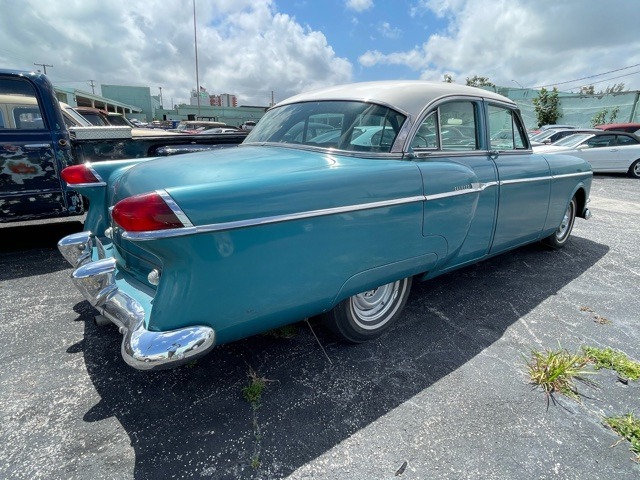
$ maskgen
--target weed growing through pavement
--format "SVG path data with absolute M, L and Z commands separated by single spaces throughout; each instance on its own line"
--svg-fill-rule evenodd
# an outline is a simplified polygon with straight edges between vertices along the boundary
M 631 380 L 638 380 L 640 377 L 640 363 L 631 359 L 624 353 L 613 349 L 609 347 L 602 349 L 584 346 L 583 349 L 584 354 L 593 362 L 596 369 L 600 369 L 604 368 L 614 370 L 623 378 Z
M 297 334 L 297 327 L 294 323 L 290 325 L 286 325 L 282 327 L 270 330 L 263 334 L 266 335 L 272 336 L 276 338 L 283 339 L 289 339 L 295 337 Z
M 635 461 L 640 462 L 640 419 L 634 417 L 634 415 L 630 413 L 630 414 L 617 417 L 609 417 L 604 419 L 605 424 L 612 428 L 616 433 L 631 442 L 631 449 L 636 455 Z
M 592 386 L 597 385 L 585 377 L 592 372 L 585 369 L 590 360 L 584 355 L 570 353 L 564 349 L 554 350 L 545 350 L 544 352 L 532 351 L 531 357 L 527 364 L 528 371 L 532 384 L 541 387 L 547 396 L 547 400 L 552 399 L 555 404 L 554 394 L 559 393 L 579 401 L 579 394 L 577 390 L 576 381 Z
M 266 385 L 266 383 L 270 381 L 263 377 L 258 376 L 258 374 L 249 366 L 249 385 L 243 388 L 243 396 L 252 406 L 255 410 L 260 404 L 261 396 Z
M 261 464 L 260 457 L 262 436 L 259 422 L 258 421 L 258 411 L 262 394 L 268 382 L 273 382 L 273 380 L 269 380 L 264 377 L 260 377 L 254 369 L 249 366 L 249 370 L 248 375 L 250 384 L 243 388 L 243 396 L 250 404 L 252 406 L 253 416 L 252 424 L 254 432 L 255 442 L 255 451 L 250 463 L 251 467 L 257 470 Z

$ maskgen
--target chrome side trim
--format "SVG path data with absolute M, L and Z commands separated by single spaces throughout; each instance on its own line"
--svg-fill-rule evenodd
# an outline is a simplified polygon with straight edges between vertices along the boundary
M 503 180 L 499 181 L 500 186 L 501 185 L 509 185 L 523 183 L 528 183 L 553 180 L 553 176 L 545 176 L 543 177 L 537 177 L 527 178 L 512 180 Z
M 85 264 L 74 271 L 72 277 L 75 285 L 92 305 L 103 315 L 119 327 L 120 332 L 123 336 L 121 354 L 126 363 L 139 370 L 149 370 L 175 367 L 191 361 L 209 352 L 215 346 L 215 331 L 210 327 L 198 325 L 167 331 L 148 331 L 144 325 L 145 311 L 138 301 L 119 289 L 115 281 L 116 271 L 116 259 L 111 257 Z
M 430 201 L 481 192 L 490 187 L 531 182 L 546 181 L 558 178 L 592 175 L 592 171 L 553 176 L 535 177 L 515 180 L 495 181 L 483 183 L 473 183 L 462 187 L 458 190 L 428 195 L 420 195 L 390 200 L 316 210 L 287 214 L 241 220 L 198 226 L 194 226 L 167 192 L 160 190 L 156 191 L 163 196 L 162 191 L 169 199 L 168 204 L 176 214 L 184 215 L 184 221 L 179 215 L 180 221 L 186 222 L 184 228 L 169 229 L 147 232 L 122 232 L 122 238 L 132 241 L 145 241 L 182 236 L 200 233 L 208 233 L 283 222 L 337 214 L 341 214 L 370 209 L 393 206 L 417 202 Z
M 107 185 L 106 182 L 95 182 L 93 183 L 83 183 L 75 184 L 71 185 L 67 184 L 71 189 L 81 188 L 100 187 L 104 187 Z
M 193 224 L 182 210 L 177 204 L 166 190 L 156 190 L 156 192 L 165 202 L 173 212 L 176 216 L 183 224 L 186 227 L 193 227 Z
M 426 201 L 426 197 L 422 195 L 349 206 L 338 207 L 264 217 L 213 224 L 201 226 L 162 230 L 150 232 L 123 232 L 122 237 L 125 239 L 135 241 L 143 241 L 187 235 L 197 233 L 205 233 L 242 228 L 316 217 L 347 213 L 358 211 Z
M 553 179 L 562 178 L 578 177 L 585 176 L 593 176 L 593 172 L 591 171 L 587 171 L 583 172 L 580 172 L 567 174 L 553 175 L 552 177 Z
M 472 193 L 481 192 L 490 187 L 497 186 L 499 182 L 488 182 L 486 183 L 474 183 L 470 184 L 470 188 L 458 190 L 450 192 L 446 192 L 438 194 L 428 195 L 425 198 L 426 201 L 453 197 Z
M 563 178 L 579 177 L 588 176 L 593 176 L 593 172 L 589 171 L 579 172 L 567 174 L 554 175 L 537 177 L 526 178 L 513 180 L 507 180 L 499 181 L 499 185 L 506 185 L 522 183 L 528 183 L 532 182 L 553 180 Z
M 42 143 L 40 144 L 26 144 L 25 143 L 24 148 L 29 149 L 35 149 L 50 148 L 53 146 L 49 143 Z

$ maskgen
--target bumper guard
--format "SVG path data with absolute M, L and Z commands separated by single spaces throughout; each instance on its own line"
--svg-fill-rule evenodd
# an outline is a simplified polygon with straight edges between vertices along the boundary
M 215 331 L 208 326 L 192 326 L 169 331 L 149 331 L 145 326 L 145 313 L 141 304 L 118 287 L 115 276 L 116 266 L 116 258 L 109 257 L 92 261 L 92 251 L 95 246 L 100 257 L 104 257 L 104 250 L 100 242 L 87 231 L 66 236 L 58 244 L 58 248 L 67 261 L 77 269 L 72 274 L 73 282 L 87 300 L 103 315 L 119 327 L 119 331 L 123 336 L 121 354 L 126 363 L 137 369 L 146 370 L 172 368 L 189 362 L 209 352 L 215 344 Z

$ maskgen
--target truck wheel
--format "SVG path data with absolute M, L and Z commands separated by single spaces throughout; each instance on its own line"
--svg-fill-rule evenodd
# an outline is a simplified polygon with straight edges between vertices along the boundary
M 338 336 L 352 343 L 360 343 L 380 336 L 399 316 L 408 298 L 413 278 L 408 277 L 353 296 L 341 302 L 323 317 L 328 327 Z
M 569 203 L 567 210 L 557 230 L 551 235 L 543 240 L 543 243 L 555 249 L 562 248 L 566 243 L 571 233 L 575 220 L 576 216 L 577 202 L 574 196 Z

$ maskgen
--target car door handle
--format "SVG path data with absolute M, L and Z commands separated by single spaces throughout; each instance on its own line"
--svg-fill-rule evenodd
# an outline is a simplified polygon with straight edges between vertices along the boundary
M 619 150 L 616 148 L 614 148 L 609 151 L 613 152 L 617 152 Z

